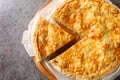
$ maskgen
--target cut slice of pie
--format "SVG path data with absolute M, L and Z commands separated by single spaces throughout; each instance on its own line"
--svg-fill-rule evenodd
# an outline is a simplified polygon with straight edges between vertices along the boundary
M 108 40 L 109 36 L 107 38 L 99 39 L 95 40 L 97 39 L 89 38 L 84 38 L 82 39 L 77 43 L 69 49 L 62 54 L 50 61 L 50 64 L 52 64 L 54 68 L 60 72 L 61 73 L 67 76 L 78 79 L 79 80 L 100 80 L 98 79 L 102 78 L 116 70 L 119 67 L 120 63 L 120 43 L 117 43 L 117 46 L 113 45 L 114 41 L 110 41 Z M 112 40 L 112 37 L 109 38 Z M 120 41 L 120 38 L 119 39 Z
M 41 17 L 39 17 L 37 21 L 36 27 L 34 31 L 33 30 L 32 43 L 36 58 L 39 60 L 41 60 L 57 50 L 58 49 L 63 46 L 74 38 L 73 35 L 70 34 L 59 28 L 59 27 L 52 23 Z
M 89 31 L 92 27 L 93 26 L 99 26 L 97 25 L 101 24 L 106 27 L 109 27 L 109 22 L 113 21 L 117 23 L 119 26 L 120 22 L 119 23 L 120 19 L 119 19 L 120 17 L 118 17 L 120 14 L 118 8 L 113 5 L 112 5 L 108 3 L 104 1 L 106 0 L 66 0 L 60 5 L 59 5 L 57 9 L 53 12 L 52 16 L 53 20 L 54 20 L 58 23 L 62 24 L 63 25 L 69 29 L 73 30 L 79 33 L 79 34 L 81 38 L 85 36 L 88 36 L 89 35 Z M 119 20 L 119 21 L 118 22 L 118 18 Z M 111 23 L 110 25 L 112 25 Z

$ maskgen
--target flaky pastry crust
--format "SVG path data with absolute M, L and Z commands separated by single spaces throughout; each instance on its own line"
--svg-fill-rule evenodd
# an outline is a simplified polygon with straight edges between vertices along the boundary
M 54 24 L 41 17 L 39 17 L 37 22 L 35 30 L 33 31 L 32 40 L 31 39 L 35 55 L 38 60 L 39 61 L 51 54 L 64 45 L 68 42 L 72 40 L 74 37 L 68 33 L 58 27 Z
M 109 74 L 117 69 L 120 63 L 120 44 L 117 44 L 117 46 L 112 44 L 112 42 L 107 40 L 109 38 L 107 37 L 108 38 L 99 39 L 85 38 L 82 39 L 77 43 L 69 49 L 62 54 L 57 57 L 54 59 L 49 62 L 57 69 L 57 70 L 63 74 L 67 75 L 67 76 L 80 79 L 82 78 L 84 80 L 84 79 L 93 80 L 102 78 L 107 75 Z
M 114 27 L 115 25 L 120 26 L 120 21 L 119 23 L 120 19 L 120 13 L 118 9 L 119 8 L 117 8 L 113 5 L 111 5 L 103 0 L 66 0 L 59 6 L 58 7 L 52 15 L 53 20 L 54 20 L 59 23 L 60 23 L 69 29 L 70 29 L 79 33 L 80 37 L 83 38 L 84 36 L 88 36 L 89 35 L 89 31 L 93 26 L 104 26 L 108 28 L 114 29 Z M 95 31 L 97 32 L 94 34 L 98 35 L 102 33 L 102 31 L 100 32 Z M 99 28 L 103 29 L 101 27 Z M 112 27 L 109 27 L 110 26 Z

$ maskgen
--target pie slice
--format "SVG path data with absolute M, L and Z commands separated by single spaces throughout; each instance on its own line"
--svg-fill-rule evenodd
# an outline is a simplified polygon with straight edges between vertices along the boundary
M 52 23 L 41 17 L 39 17 L 37 21 L 36 27 L 33 33 L 32 39 L 32 43 L 36 58 L 39 60 L 41 60 L 57 50 L 58 49 L 63 46 L 74 38 L 73 35 L 70 34 L 59 28 L 59 27 Z
M 58 56 L 49 62 L 49 63 L 53 65 L 53 67 L 61 73 L 69 77 L 75 78 L 79 80 L 98 80 L 103 77 L 104 77 L 109 74 L 116 70 L 120 65 L 120 43 L 117 43 L 117 46 L 112 44 L 112 42 L 114 43 L 114 39 L 113 41 L 111 41 L 108 40 L 109 36 L 107 38 L 99 39 L 87 38 L 83 38 L 77 43 L 62 54 Z M 110 37 L 111 40 L 114 38 Z M 119 39 L 120 41 L 120 38 Z
M 119 11 L 117 7 L 106 2 L 104 1 L 106 0 L 66 0 L 53 12 L 52 16 L 53 20 L 54 20 L 58 23 L 62 24 L 63 25 L 69 29 L 76 31 L 78 34 L 79 32 L 80 37 L 83 38 L 84 36 L 88 36 L 89 34 L 90 28 L 91 30 L 93 26 L 99 26 L 99 24 L 100 24 L 106 27 L 109 27 L 109 25 L 112 25 L 111 21 L 114 22 L 112 21 L 116 22 L 116 24 L 120 26 L 120 17 L 117 16 L 120 16 L 120 15 Z

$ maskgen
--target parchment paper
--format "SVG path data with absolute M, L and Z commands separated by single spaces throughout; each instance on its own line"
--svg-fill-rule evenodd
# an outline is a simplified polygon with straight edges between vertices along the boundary
M 52 13 L 53 11 L 54 13 L 55 8 L 65 0 L 54 0 L 44 8 L 42 10 L 38 11 L 34 17 L 30 22 L 28 26 L 28 30 L 24 31 L 23 34 L 22 43 L 24 46 L 27 52 L 31 57 L 35 55 L 34 54 L 33 48 L 31 42 L 31 33 L 32 35 L 35 28 L 38 18 L 38 16 L 41 16 L 54 23 L 50 17 L 50 16 Z M 55 76 L 57 79 L 58 80 L 74 80 L 71 78 L 69 78 L 61 74 L 56 70 L 54 69 L 52 65 L 48 64 L 49 63 L 45 61 L 45 63 L 50 70 Z M 115 72 L 109 75 L 102 79 L 100 80 L 115 80 L 113 79 L 120 75 L 120 66 Z M 105 1 L 110 2 L 108 3 L 113 4 L 108 0 Z

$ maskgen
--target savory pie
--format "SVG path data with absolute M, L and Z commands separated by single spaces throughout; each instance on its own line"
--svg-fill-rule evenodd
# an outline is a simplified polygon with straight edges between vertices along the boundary
M 72 30 L 77 32 L 80 36 L 81 38 L 79 42 L 78 42 L 66 51 L 49 62 L 60 72 L 68 76 L 80 79 L 84 79 L 93 80 L 102 78 L 107 75 L 111 73 L 117 69 L 119 67 L 120 63 L 120 13 L 119 9 L 115 6 L 106 2 L 105 0 L 65 0 L 55 11 L 52 16 L 53 20 L 54 20 L 58 23 L 59 23 Z
M 53 53 L 58 49 L 73 39 L 74 37 L 70 34 L 59 28 L 59 27 L 52 23 L 41 17 L 39 17 L 37 21 L 37 23 L 35 29 L 33 33 L 32 39 L 32 43 L 36 58 L 38 61 L 41 60 L 49 55 Z
M 73 40 L 76 36 L 69 34 L 69 30 L 72 30 L 70 32 L 77 32 L 78 35 L 79 33 L 80 38 L 78 42 L 76 44 L 69 48 L 64 52 L 60 55 L 50 61 L 50 65 L 51 63 L 59 72 L 68 76 L 73 77 L 79 80 L 79 79 L 83 79 L 92 80 L 103 78 L 104 76 L 108 75 L 117 69 L 120 65 L 120 13 L 119 9 L 115 6 L 106 2 L 105 0 L 64 0 L 64 2 L 53 12 L 52 19 L 57 23 L 58 23 L 59 27 L 55 24 L 52 23 L 41 17 L 38 18 L 36 26 L 33 32 L 32 39 L 32 43 L 35 54 L 36 57 L 39 61 L 53 53 L 67 43 Z M 60 26 L 63 25 L 62 27 Z

